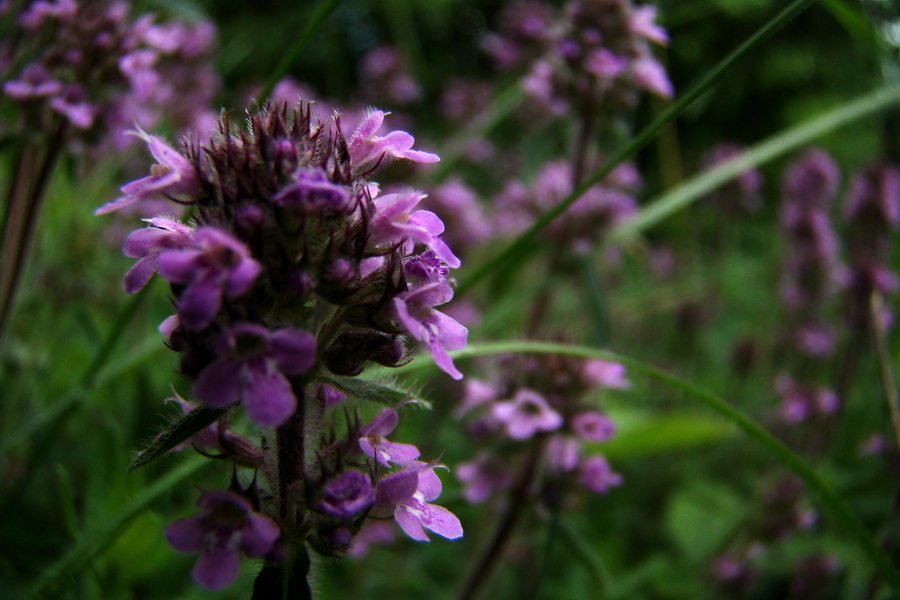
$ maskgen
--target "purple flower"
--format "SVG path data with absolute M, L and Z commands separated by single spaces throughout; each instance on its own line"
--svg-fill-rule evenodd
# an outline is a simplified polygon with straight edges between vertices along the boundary
M 371 481 L 367 475 L 359 471 L 349 470 L 342 473 L 339 477 L 328 482 L 322 489 L 322 498 L 315 506 L 316 510 L 328 515 L 339 519 L 348 520 L 372 507 L 376 500 Z
M 585 362 L 582 371 L 582 376 L 588 385 L 601 388 L 620 389 L 628 389 L 631 385 L 626 376 L 626 369 L 622 364 L 610 361 L 606 361 L 601 359 L 592 359 Z
M 144 220 L 152 226 L 132 232 L 125 241 L 123 248 L 125 256 L 139 259 L 126 274 L 124 280 L 124 288 L 127 293 L 134 293 L 142 289 L 158 269 L 158 255 L 165 250 L 184 249 L 192 243 L 193 229 L 163 216 Z
M 615 425 L 612 420 L 600 413 L 596 412 L 584 412 L 573 417 L 571 421 L 571 427 L 575 434 L 587 441 L 600 442 L 604 442 L 611 438 L 616 429 Z
M 441 160 L 437 155 L 412 149 L 415 140 L 413 136 L 404 131 L 393 131 L 382 137 L 376 135 L 383 123 L 385 112 L 378 110 L 370 110 L 347 142 L 347 146 L 354 172 L 360 174 L 367 174 L 373 170 L 382 163 L 398 158 L 402 158 L 421 163 L 432 163 Z
M 244 244 L 226 233 L 207 225 L 197 229 L 193 239 L 193 248 L 160 252 L 157 259 L 159 274 L 173 284 L 187 286 L 180 297 L 177 309 L 183 328 L 192 331 L 199 331 L 210 325 L 221 307 L 223 293 L 232 298 L 240 296 L 248 291 L 263 268 L 252 256 Z
M 271 551 L 280 533 L 278 525 L 269 517 L 254 512 L 250 504 L 245 498 L 228 491 L 204 491 L 195 505 L 202 510 L 200 515 L 179 519 L 168 526 L 165 531 L 167 540 L 177 551 L 190 553 L 201 552 L 192 572 L 196 582 L 204 588 L 213 590 L 222 588 L 233 582 L 239 572 L 241 552 L 252 558 L 262 557 Z
M 371 422 L 364 426 L 360 430 L 359 446 L 363 453 L 373 458 L 386 467 L 390 467 L 390 463 L 405 465 L 410 463 L 420 456 L 420 452 L 414 445 L 392 442 L 383 437 L 389 434 L 396 428 L 399 416 L 396 410 L 387 407 Z
M 55 96 L 61 93 L 64 87 L 62 83 L 52 79 L 44 66 L 39 63 L 31 63 L 23 69 L 20 79 L 7 81 L 3 85 L 3 90 L 8 96 L 20 101 L 35 98 Z
M 291 208 L 303 213 L 312 213 L 329 215 L 337 215 L 346 211 L 350 204 L 350 195 L 347 188 L 329 181 L 327 174 L 322 168 L 311 167 L 294 172 L 293 182 L 278 193 L 273 199 L 277 204 Z
M 606 78 L 610 79 L 620 76 L 626 69 L 629 62 L 627 58 L 616 55 L 606 48 L 600 48 L 590 53 L 586 58 L 584 66 L 586 70 L 601 78 Z
M 545 432 L 557 430 L 563 425 L 563 419 L 561 415 L 550 407 L 546 400 L 540 395 L 530 389 L 519 389 L 511 400 L 496 403 L 492 408 L 492 416 L 502 423 L 506 432 L 512 439 L 523 440 L 531 437 L 538 432 Z
M 159 138 L 138 129 L 136 135 L 147 142 L 151 153 L 158 163 L 152 167 L 150 175 L 127 184 L 120 189 L 125 195 L 95 210 L 95 215 L 104 215 L 149 198 L 172 196 L 190 196 L 201 192 L 199 176 L 193 163 Z
M 664 28 L 655 23 L 657 15 L 657 8 L 651 4 L 633 8 L 630 18 L 629 27 L 631 33 L 662 45 L 668 44 L 669 39 L 668 34 Z
M 578 479 L 580 484 L 588 490 L 597 494 L 605 494 L 612 487 L 621 485 L 622 481 L 622 476 L 612 471 L 608 463 L 604 457 L 600 455 L 594 455 L 583 460 L 579 468 Z
M 633 76 L 636 84 L 650 92 L 667 99 L 671 98 L 674 92 L 673 87 L 663 66 L 654 58 L 650 56 L 645 56 L 634 61 L 631 66 Z
M 398 322 L 400 327 L 417 340 L 426 344 L 437 365 L 455 379 L 460 379 L 464 376 L 454 365 L 452 360 L 445 350 L 454 350 L 464 347 L 467 340 L 468 330 L 453 319 L 433 308 L 450 301 L 454 292 L 447 283 L 436 282 L 403 292 L 392 300 L 392 317 Z
M 786 201 L 794 203 L 805 209 L 826 208 L 836 192 L 840 177 L 840 172 L 838 166 L 830 155 L 822 150 L 814 148 L 799 159 L 791 163 L 787 170 L 784 181 L 784 193 Z
M 397 244 L 405 240 L 411 252 L 413 244 L 422 244 L 433 250 L 437 256 L 452 268 L 459 268 L 460 262 L 443 240 L 438 237 L 445 229 L 443 222 L 433 212 L 424 210 L 412 211 L 425 196 L 419 191 L 409 191 L 404 193 L 390 194 L 379 197 L 374 200 L 375 212 L 369 224 L 369 250 L 375 250 Z
M 456 478 L 464 485 L 463 495 L 467 501 L 473 504 L 479 504 L 495 493 L 509 488 L 512 484 L 513 478 L 503 460 L 498 457 L 490 455 L 481 451 L 473 460 L 458 465 L 455 469 Z
M 298 376 L 308 371 L 315 361 L 315 339 L 310 333 L 288 327 L 272 332 L 259 325 L 245 323 L 236 325 L 222 333 L 217 348 L 218 358 L 202 371 L 194 385 L 194 394 L 209 406 L 224 407 L 242 399 L 251 420 L 261 427 L 279 427 L 294 413 L 297 401 L 288 377 Z
M 377 516 L 393 516 L 400 527 L 411 538 L 418 541 L 430 541 L 424 529 L 426 529 L 448 539 L 457 539 L 463 536 L 463 530 L 459 519 L 444 507 L 428 503 L 440 495 L 442 488 L 440 480 L 434 472 L 434 464 L 420 463 L 400 471 L 390 474 L 378 482 L 375 493 L 377 500 L 373 513 Z
M 582 445 L 580 441 L 570 436 L 554 435 L 548 440 L 545 456 L 545 460 L 550 470 L 566 472 L 571 471 L 577 467 L 580 453 Z

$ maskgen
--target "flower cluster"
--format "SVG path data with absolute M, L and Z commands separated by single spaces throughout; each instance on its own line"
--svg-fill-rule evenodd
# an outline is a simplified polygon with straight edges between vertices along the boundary
M 530 70 L 523 83 L 525 90 L 552 113 L 564 114 L 569 106 L 581 108 L 587 106 L 610 113 L 634 106 L 639 91 L 647 91 L 664 98 L 672 97 L 673 90 L 664 67 L 651 53 L 649 43 L 665 44 L 669 41 L 666 31 L 655 23 L 657 9 L 651 5 L 635 6 L 628 0 L 574 0 L 565 5 L 563 16 L 556 16 L 549 7 L 537 2 L 521 2 L 511 5 L 506 11 L 501 32 L 487 37 L 484 46 L 500 68 L 509 68 L 531 58 Z
M 256 450 L 239 443 L 240 455 L 234 455 L 221 426 L 196 432 L 191 443 L 265 473 L 271 502 L 261 504 L 250 494 L 201 496 L 203 515 L 170 527 L 170 540 L 178 550 L 203 551 L 194 576 L 205 587 L 218 587 L 233 580 L 238 549 L 276 564 L 281 559 L 260 541 L 257 514 L 270 515 L 284 545 L 302 547 L 307 543 L 322 555 L 343 556 L 367 516 L 392 517 L 412 539 L 427 540 L 426 529 L 452 539 L 462 535 L 461 523 L 447 509 L 430 503 L 441 493 L 434 462 L 421 462 L 416 447 L 387 440 L 399 417 L 395 409 L 386 409 L 366 426 L 350 411 L 328 410 L 354 393 L 341 388 L 370 362 L 390 367 L 408 363 L 415 341 L 425 346 L 443 370 L 458 380 L 462 375 L 446 352 L 466 345 L 467 329 L 437 309 L 454 295 L 449 272 L 461 263 L 441 237 L 445 227 L 436 214 L 418 207 L 424 195 L 412 189 L 387 194 L 366 178 L 392 159 L 435 162 L 439 157 L 413 148 L 414 138 L 404 131 L 381 132 L 384 113 L 372 109 L 349 137 L 343 133 L 338 115 L 328 122 L 313 121 L 308 103 L 293 109 L 274 104 L 248 116 L 247 130 L 232 129 L 225 116 L 207 141 L 189 137 L 176 149 L 157 137 L 140 132 L 156 162 L 147 176 L 123 186 L 121 196 L 96 211 L 107 214 L 147 199 L 167 199 L 188 207 L 190 217 L 183 223 L 164 216 L 148 219 L 148 227 L 133 232 L 124 243 L 125 254 L 138 260 L 125 277 L 125 291 L 137 292 L 157 274 L 171 285 L 175 313 L 160 326 L 171 348 L 181 353 L 180 370 L 192 383 L 193 396 L 216 418 L 227 418 L 232 408 L 241 405 L 254 425 L 274 430 Z M 203 548 L 191 533 L 206 527 Z
M 5 74 L 2 92 L 20 105 L 24 117 L 20 125 L 35 131 L 52 132 L 63 127 L 91 144 L 110 143 L 120 149 L 131 140 L 121 132 L 136 121 L 146 127 L 154 126 L 165 117 L 174 129 L 210 128 L 213 118 L 208 105 L 219 84 L 210 63 L 215 33 L 209 23 L 188 24 L 177 22 L 156 24 L 150 14 L 130 21 L 128 2 L 89 2 L 73 0 L 35 0 L 26 4 L 17 15 L 13 32 L 4 41 L 0 53 L 9 58 L 8 65 L 18 71 Z
M 633 165 L 626 163 L 615 168 L 604 180 L 590 188 L 575 201 L 562 216 L 548 226 L 547 233 L 554 242 L 571 249 L 577 253 L 584 253 L 615 226 L 637 213 L 637 205 L 634 195 L 642 185 L 641 175 Z M 518 234 L 528 228 L 539 215 L 561 202 L 573 189 L 573 175 L 571 163 L 563 161 L 552 161 L 541 169 L 529 187 L 518 181 L 510 181 L 494 201 L 494 224 L 498 232 L 508 235 Z
M 623 481 L 621 476 L 613 471 L 603 455 L 594 451 L 593 447 L 610 439 L 615 433 L 615 423 L 585 398 L 590 391 L 601 389 L 627 389 L 630 385 L 621 364 L 601 360 L 579 361 L 554 356 L 515 364 L 518 382 L 489 382 L 467 379 L 463 399 L 455 414 L 460 419 L 465 418 L 467 432 L 480 442 L 496 448 L 495 455 L 483 450 L 471 461 L 459 465 L 456 474 L 465 486 L 464 496 L 472 503 L 479 503 L 511 487 L 515 478 L 509 469 L 525 443 L 539 439 L 547 478 L 543 485 L 543 493 L 556 497 L 567 486 L 573 484 L 596 494 L 603 494 Z
M 822 319 L 823 304 L 843 283 L 846 275 L 838 257 L 838 242 L 829 217 L 828 210 L 837 190 L 840 174 L 832 158 L 823 151 L 814 149 L 790 165 L 785 176 L 783 191 L 784 198 L 780 220 L 788 246 L 788 254 L 780 286 L 781 297 L 787 308 L 798 316 L 799 322 L 795 329 L 794 342 L 800 351 L 812 356 L 825 356 L 833 351 L 833 334 Z

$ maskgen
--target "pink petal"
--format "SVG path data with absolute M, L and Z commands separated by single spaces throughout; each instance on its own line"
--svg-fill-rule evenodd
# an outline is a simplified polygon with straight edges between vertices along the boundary
M 397 523 L 406 534 L 411 538 L 417 541 L 430 542 L 430 540 L 422 527 L 418 514 L 405 506 L 399 506 L 394 516 Z

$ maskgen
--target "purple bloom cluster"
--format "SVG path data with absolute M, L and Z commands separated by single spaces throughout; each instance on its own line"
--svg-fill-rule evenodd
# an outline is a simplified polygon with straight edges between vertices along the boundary
M 13 57 L 12 64 L 22 65 L 17 74 L 9 74 L 1 91 L 21 106 L 24 117 L 20 125 L 45 132 L 63 128 L 96 145 L 122 148 L 131 141 L 121 133 L 135 122 L 147 127 L 155 126 L 164 119 L 176 130 L 209 130 L 215 119 L 209 105 L 220 84 L 211 66 L 215 35 L 214 27 L 207 23 L 189 24 L 174 22 L 156 24 L 151 14 L 130 21 L 128 3 L 119 1 L 35 0 L 22 7 L 15 21 L 15 34 L 7 37 L 0 54 Z
M 664 98 L 672 97 L 673 90 L 664 67 L 652 54 L 649 43 L 665 44 L 669 41 L 666 31 L 655 23 L 657 9 L 651 5 L 635 6 L 628 0 L 572 0 L 565 5 L 562 16 L 557 16 L 551 7 L 539 2 L 517 2 L 509 5 L 501 14 L 501 31 L 486 37 L 483 45 L 499 68 L 510 69 L 530 61 L 529 71 L 522 84 L 526 91 L 552 113 L 564 114 L 569 106 L 582 107 L 586 105 L 611 114 L 635 104 L 638 92 L 647 91 Z
M 633 194 L 642 186 L 641 176 L 632 164 L 623 164 L 614 169 L 604 180 L 589 189 L 574 202 L 563 215 L 548 226 L 547 233 L 557 242 L 577 252 L 585 252 L 608 231 L 637 212 L 637 204 Z M 510 181 L 494 201 L 494 223 L 497 231 L 509 235 L 520 233 L 529 227 L 537 216 L 561 202 L 573 189 L 573 176 L 571 164 L 564 161 L 554 161 L 545 165 L 538 173 L 529 188 L 517 181 Z
M 274 506 L 259 508 L 257 493 L 206 493 L 201 499 L 202 515 L 171 525 L 167 534 L 178 550 L 201 551 L 194 577 L 205 587 L 221 587 L 233 579 L 240 551 L 278 563 L 278 553 L 269 555 L 278 533 L 287 545 L 309 545 L 324 556 L 343 556 L 369 514 L 392 518 L 415 540 L 428 540 L 425 529 L 454 540 L 462 535 L 461 522 L 446 509 L 431 503 L 442 489 L 432 463 L 420 462 L 417 447 L 388 440 L 399 419 L 396 409 L 386 409 L 365 426 L 347 409 L 341 423 L 328 408 L 346 401 L 339 379 L 359 374 L 369 362 L 394 367 L 408 362 L 415 341 L 424 345 L 442 369 L 456 379 L 463 378 L 447 351 L 465 346 L 467 329 L 437 309 L 454 296 L 450 271 L 461 263 L 441 236 L 445 226 L 437 215 L 418 206 L 425 195 L 415 190 L 385 193 L 366 177 L 391 160 L 437 162 L 437 155 L 413 149 L 414 138 L 405 131 L 382 131 L 385 113 L 371 109 L 352 133 L 343 131 L 338 115 L 326 122 L 314 120 L 306 102 L 291 111 L 284 105 L 271 105 L 248 117 L 248 131 L 233 130 L 225 117 L 206 141 L 192 137 L 176 148 L 156 137 L 140 132 L 156 162 L 148 175 L 121 187 L 122 195 L 96 211 L 107 214 L 146 200 L 167 200 L 188 207 L 184 223 L 162 216 L 147 220 L 148 226 L 132 233 L 125 242 L 125 254 L 138 260 L 125 277 L 126 292 L 140 291 L 156 273 L 171 285 L 175 313 L 160 326 L 170 347 L 181 353 L 181 371 L 193 384 L 193 396 L 208 409 L 222 410 L 222 418 L 183 442 L 265 474 Z M 227 431 L 228 409 L 240 404 L 255 425 L 275 430 L 258 449 Z M 260 511 L 279 516 L 273 531 Z
M 413 79 L 401 54 L 395 49 L 389 46 L 380 46 L 371 50 L 363 57 L 360 67 L 360 87 L 366 91 L 367 100 L 386 106 L 406 106 L 420 99 L 422 93 L 419 84 Z
M 469 502 L 480 503 L 509 488 L 514 478 L 507 468 L 513 461 L 504 452 L 517 452 L 528 440 L 543 440 L 543 460 L 549 480 L 546 484 L 548 488 L 569 483 L 599 495 L 622 483 L 622 477 L 613 471 L 602 455 L 592 451 L 594 445 L 609 440 L 615 433 L 615 423 L 585 398 L 589 392 L 602 389 L 627 389 L 630 385 L 620 364 L 603 360 L 580 361 L 551 357 L 517 364 L 516 383 L 492 383 L 470 379 L 466 381 L 463 399 L 455 414 L 457 418 L 465 418 L 467 432 L 483 443 L 494 442 L 498 455 L 483 450 L 473 459 L 458 466 L 457 477 L 465 486 L 464 495 Z M 521 387 L 522 372 L 533 376 L 526 378 L 528 387 Z M 510 447 L 508 440 L 518 443 Z
M 795 338 L 797 348 L 808 355 L 821 356 L 830 354 L 833 348 L 832 336 L 822 318 L 824 303 L 845 281 L 846 273 L 838 257 L 838 242 L 827 211 L 835 195 L 840 174 L 832 158 L 822 150 L 813 149 L 789 166 L 784 179 L 784 197 L 780 220 L 789 251 L 780 286 L 781 297 L 787 308 L 799 317 Z

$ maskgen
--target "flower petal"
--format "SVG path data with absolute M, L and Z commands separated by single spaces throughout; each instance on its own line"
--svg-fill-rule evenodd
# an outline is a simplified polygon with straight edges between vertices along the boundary
M 249 368 L 250 381 L 245 389 L 244 402 L 248 415 L 253 422 L 262 427 L 279 427 L 295 412 L 297 401 L 289 382 L 273 365 L 267 364 L 265 369 L 254 366 Z
M 165 529 L 165 535 L 168 542 L 174 549 L 180 552 L 197 552 L 203 549 L 205 545 L 205 537 L 207 530 L 203 517 L 198 515 L 179 519 L 168 525 Z
M 233 582 L 239 573 L 240 563 L 240 555 L 237 549 L 222 549 L 216 550 L 208 549 L 201 553 L 196 562 L 192 571 L 193 577 L 198 584 L 206 589 L 213 590 L 224 588 Z
M 236 402 L 240 399 L 240 370 L 237 365 L 226 361 L 217 361 L 204 368 L 193 387 L 194 395 L 208 405 L 214 407 L 223 407 Z
M 267 516 L 254 513 L 250 513 L 247 527 L 243 529 L 241 540 L 241 548 L 248 557 L 254 558 L 263 556 L 269 552 L 280 535 L 280 530 L 278 526 L 272 519 Z

